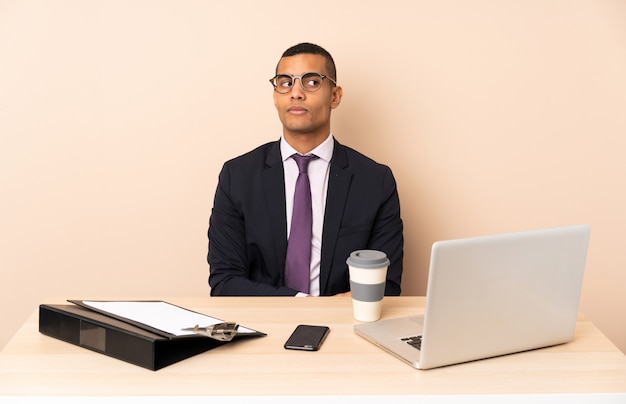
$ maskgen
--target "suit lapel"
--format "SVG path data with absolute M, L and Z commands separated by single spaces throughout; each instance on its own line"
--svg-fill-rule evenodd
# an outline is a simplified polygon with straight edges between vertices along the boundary
M 336 244 L 342 220 L 342 216 L 344 209 L 352 176 L 352 172 L 348 168 L 348 161 L 345 147 L 340 144 L 335 140 L 333 155 L 330 168 L 326 207 L 323 227 L 322 244 L 322 251 L 320 273 L 320 290 L 322 294 L 327 290 L 330 268 L 331 268 Z
M 279 266 L 280 274 L 284 273 L 284 269 L 287 243 L 286 222 L 285 192 L 284 181 L 284 170 L 280 150 L 280 142 L 275 142 L 270 148 L 265 161 L 265 165 L 262 177 L 265 191 L 265 200 L 268 207 L 268 213 L 271 219 L 272 226 L 271 233 L 273 237 L 276 250 L 275 252 Z

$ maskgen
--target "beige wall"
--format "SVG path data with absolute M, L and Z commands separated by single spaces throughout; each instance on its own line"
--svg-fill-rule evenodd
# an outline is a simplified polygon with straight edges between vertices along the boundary
M 268 80 L 282 50 L 300 41 L 315 41 L 334 53 L 345 96 L 332 121 L 336 138 L 391 166 L 397 177 L 406 229 L 405 294 L 425 294 L 429 248 L 435 240 L 589 222 L 593 227 L 581 308 L 622 350 L 626 350 L 626 249 L 623 245 L 626 221 L 625 150 L 626 140 L 626 4 L 623 0 L 439 1 L 317 1 L 318 12 L 308 12 L 302 2 L 286 5 L 285 1 L 163 1 L 0 0 L 0 314 L 0 348 L 45 297 L 90 298 L 101 296 L 124 298 L 207 295 L 206 228 L 219 169 L 224 161 L 280 135 Z

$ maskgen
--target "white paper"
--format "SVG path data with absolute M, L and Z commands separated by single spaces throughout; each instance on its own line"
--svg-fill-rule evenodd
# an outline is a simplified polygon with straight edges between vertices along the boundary
M 194 335 L 194 331 L 184 331 L 182 329 L 197 326 L 204 327 L 224 322 L 226 320 L 221 320 L 185 309 L 181 307 L 162 301 L 87 301 L 83 300 L 82 303 L 95 309 L 107 312 L 113 315 L 122 317 L 177 336 Z M 238 333 L 253 333 L 256 331 L 240 326 L 238 326 Z

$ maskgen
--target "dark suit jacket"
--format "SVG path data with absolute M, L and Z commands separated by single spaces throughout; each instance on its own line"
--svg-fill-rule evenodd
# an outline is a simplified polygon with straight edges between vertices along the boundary
M 284 173 L 280 150 L 280 142 L 276 141 L 261 146 L 250 152 L 225 163 L 220 174 L 208 231 L 209 242 L 208 257 L 210 268 L 209 282 L 212 295 L 294 295 L 298 292 L 285 286 L 284 275 L 287 241 Z M 350 148 L 344 146 L 335 141 L 331 162 L 322 238 L 320 278 L 320 295 L 332 295 L 350 290 L 346 260 L 352 251 L 362 249 L 375 249 L 385 252 L 390 260 L 385 295 L 399 295 L 402 271 L 403 249 L 403 226 L 395 180 L 389 167 L 379 164 Z

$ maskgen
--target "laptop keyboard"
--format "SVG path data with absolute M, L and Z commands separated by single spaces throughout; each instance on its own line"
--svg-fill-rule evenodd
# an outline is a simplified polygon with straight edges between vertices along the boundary
M 419 350 L 421 350 L 422 339 L 422 335 L 417 335 L 419 336 L 406 337 L 400 339 L 408 344 Z

